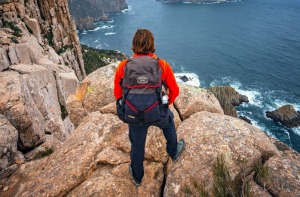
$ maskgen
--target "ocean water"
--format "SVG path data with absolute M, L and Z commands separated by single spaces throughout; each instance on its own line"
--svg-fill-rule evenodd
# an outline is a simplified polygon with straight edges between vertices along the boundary
M 196 74 L 201 82 L 201 87 L 205 87 L 221 85 L 231 85 L 240 93 L 248 96 L 250 102 L 237 108 L 239 114 L 248 117 L 252 123 L 270 135 L 284 142 L 300 153 L 300 128 L 289 129 L 265 117 L 266 111 L 275 109 L 282 105 L 289 103 L 294 105 L 296 109 L 300 111 L 300 0 L 245 0 L 207 4 L 189 4 L 185 3 L 175 4 L 168 4 L 153 0 L 142 1 L 138 0 L 127 0 L 129 8 L 121 13 L 110 15 L 111 21 L 97 23 L 97 28 L 91 31 L 79 32 L 79 36 L 82 43 L 95 48 L 119 50 L 130 56 L 132 52 L 130 48 L 133 35 L 138 28 L 149 28 L 155 36 L 156 52 L 158 56 L 167 60 L 172 66 L 175 73 L 187 72 Z

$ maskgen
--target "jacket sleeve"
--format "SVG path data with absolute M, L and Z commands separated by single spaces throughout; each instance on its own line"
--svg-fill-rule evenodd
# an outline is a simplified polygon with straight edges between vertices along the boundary
M 122 79 L 124 76 L 124 67 L 127 61 L 128 60 L 123 60 L 119 65 L 116 70 L 114 80 L 114 95 L 116 99 L 117 100 L 121 98 L 123 93 L 122 90 L 121 84 L 120 84 Z
M 169 105 L 173 103 L 179 94 L 179 88 L 177 83 L 173 72 L 171 67 L 166 61 L 162 60 L 160 60 L 160 63 L 162 67 L 162 79 L 165 83 L 169 90 L 169 96 L 168 94 L 169 100 Z

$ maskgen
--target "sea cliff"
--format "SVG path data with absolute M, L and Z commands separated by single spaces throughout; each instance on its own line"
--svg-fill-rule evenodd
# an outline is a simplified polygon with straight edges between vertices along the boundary
M 104 21 L 108 20 L 108 14 L 111 13 L 119 12 L 127 8 L 128 8 L 127 4 L 125 0 L 72 0 L 68 0 L 70 9 L 71 15 L 74 19 L 75 20 L 77 29 L 81 30 L 86 29 L 92 29 L 94 28 L 94 24 L 95 22 Z
M 33 0 L 7 0 L 0 3 L 0 101 L 1 126 L 0 133 L 1 137 L 0 146 L 0 171 L 11 165 L 23 163 L 31 160 L 37 157 L 41 151 L 54 150 L 58 148 L 67 138 L 73 132 L 74 127 L 69 118 L 66 109 L 66 100 L 69 95 L 74 92 L 79 82 L 86 76 L 85 72 L 80 43 L 76 32 L 75 23 L 71 21 L 67 1 L 63 0 L 58 1 L 54 0 L 37 1 Z

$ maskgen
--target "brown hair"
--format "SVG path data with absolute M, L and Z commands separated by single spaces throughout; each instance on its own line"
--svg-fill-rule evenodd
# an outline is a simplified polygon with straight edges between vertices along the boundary
M 152 32 L 146 29 L 138 29 L 136 32 L 132 41 L 132 49 L 134 53 L 146 54 L 147 53 L 153 53 L 155 52 L 154 39 Z

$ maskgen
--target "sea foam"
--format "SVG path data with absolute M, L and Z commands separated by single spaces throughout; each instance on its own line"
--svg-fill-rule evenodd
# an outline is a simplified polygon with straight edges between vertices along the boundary
M 195 73 L 175 73 L 174 76 L 175 74 L 175 78 L 177 82 L 177 83 L 182 84 L 184 84 L 196 87 L 200 87 L 200 81 L 198 77 Z
M 105 35 L 115 35 L 117 33 L 115 32 L 109 32 L 105 33 Z

